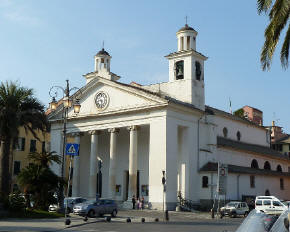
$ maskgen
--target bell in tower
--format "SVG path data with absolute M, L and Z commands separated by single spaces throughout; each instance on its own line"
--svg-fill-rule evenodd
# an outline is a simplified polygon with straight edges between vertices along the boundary
M 175 66 L 176 80 L 184 79 L 184 61 L 182 60 L 177 62 L 176 61 Z

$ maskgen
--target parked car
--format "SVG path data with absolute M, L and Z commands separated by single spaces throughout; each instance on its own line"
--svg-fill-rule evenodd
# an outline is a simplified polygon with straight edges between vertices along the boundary
M 88 201 L 80 204 L 76 204 L 73 208 L 73 213 L 77 215 L 83 216 L 94 217 L 98 216 L 102 216 L 105 214 L 111 214 L 112 217 L 116 217 L 118 210 L 116 202 L 114 200 L 106 199 L 99 199 L 98 201 L 92 200 L 94 201 Z
M 288 209 L 288 207 L 282 203 L 279 199 L 274 196 L 257 196 L 255 202 L 255 209 L 263 212 L 267 214 L 278 215 L 282 214 L 284 211 Z
M 53 204 L 49 205 L 48 211 L 51 212 L 56 212 L 58 209 L 59 208 L 57 204 Z
M 220 208 L 220 216 L 221 218 L 225 216 L 236 217 L 238 215 L 240 215 L 247 216 L 249 212 L 249 208 L 246 202 L 243 202 L 234 201 L 227 203 L 225 206 Z
M 67 210 L 67 213 L 71 213 L 73 210 L 74 205 L 77 204 L 82 203 L 86 201 L 87 201 L 87 199 L 80 197 L 68 197 L 70 198 L 65 198 L 64 201 L 64 208 L 68 209 Z M 56 204 L 52 204 L 50 205 L 49 206 L 49 210 L 47 211 L 52 212 L 56 212 L 59 208 L 60 207 Z

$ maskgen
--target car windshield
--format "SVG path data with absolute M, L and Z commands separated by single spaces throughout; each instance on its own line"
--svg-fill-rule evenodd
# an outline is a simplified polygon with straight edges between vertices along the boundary
M 88 200 L 83 203 L 88 204 L 93 204 L 97 202 L 94 200 Z
M 226 205 L 228 207 L 237 207 L 238 205 L 238 203 L 231 202 Z

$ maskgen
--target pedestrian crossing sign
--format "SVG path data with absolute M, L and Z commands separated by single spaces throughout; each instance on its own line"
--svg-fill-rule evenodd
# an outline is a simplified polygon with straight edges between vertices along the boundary
M 74 156 L 78 156 L 79 154 L 79 144 L 75 144 L 70 143 L 66 144 L 66 155 Z

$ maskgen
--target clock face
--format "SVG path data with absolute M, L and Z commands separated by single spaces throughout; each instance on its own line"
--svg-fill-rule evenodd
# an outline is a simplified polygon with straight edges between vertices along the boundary
M 105 109 L 108 104 L 109 100 L 108 95 L 106 93 L 102 92 L 98 92 L 95 97 L 95 103 L 98 109 Z

